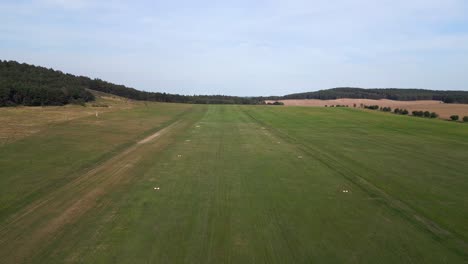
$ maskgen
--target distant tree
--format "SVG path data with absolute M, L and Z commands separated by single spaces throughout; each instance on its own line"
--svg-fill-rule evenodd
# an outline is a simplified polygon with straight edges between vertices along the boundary
M 438 114 L 434 112 L 431 112 L 430 114 L 430 118 L 437 118 L 438 116 Z
M 425 111 L 423 114 L 423 116 L 427 118 L 431 117 L 431 113 L 429 111 Z
M 398 108 L 395 108 L 394 111 L 395 114 L 400 114 L 401 112 L 402 111 Z
M 284 105 L 284 103 L 282 102 L 276 101 L 272 104 L 275 105 Z
M 463 122 L 468 122 L 468 116 L 464 116 L 463 118 Z
M 403 115 L 408 115 L 409 113 L 407 109 L 404 109 L 399 112 Z
M 369 105 L 371 106 L 364 105 L 364 108 L 374 110 L 378 110 L 379 108 L 379 106 L 377 105 Z
M 381 108 L 383 110 L 381 111 L 387 112 L 391 112 L 391 107 L 385 107 Z
M 452 121 L 456 121 L 459 120 L 459 116 L 457 115 L 454 115 L 450 116 L 450 118 Z
M 420 117 L 424 116 L 424 112 L 422 111 L 412 111 L 412 115 L 415 116 Z

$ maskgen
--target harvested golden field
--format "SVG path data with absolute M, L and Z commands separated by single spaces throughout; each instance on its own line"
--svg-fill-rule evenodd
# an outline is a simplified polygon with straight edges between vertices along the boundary
M 319 107 L 341 105 L 347 105 L 351 107 L 355 106 L 359 108 L 361 104 L 366 105 L 379 105 L 380 107 L 403 108 L 407 109 L 409 112 L 418 110 L 419 111 L 427 111 L 436 112 L 442 118 L 447 119 L 452 115 L 459 115 L 461 119 L 464 116 L 468 116 L 468 104 L 446 104 L 440 101 L 429 100 L 409 101 L 399 101 L 384 99 L 379 100 L 367 99 L 357 99 L 344 98 L 340 99 L 330 100 L 308 99 L 297 99 L 279 100 L 277 101 L 282 102 L 287 106 L 314 106 Z M 275 102 L 269 99 L 266 103 L 271 102 Z

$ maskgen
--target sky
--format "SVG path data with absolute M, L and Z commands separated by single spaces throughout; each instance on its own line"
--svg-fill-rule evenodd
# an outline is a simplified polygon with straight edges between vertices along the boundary
M 24 62 L 121 84 L 142 90 L 184 94 L 218 94 L 243 96 L 280 95 L 346 86 L 370 88 L 419 88 L 445 90 L 468 90 L 468 0 L 462 0 L 265 0 L 211 1 L 203 0 L 191 1 L 177 0 L 165 1 L 135 0 L 131 1 L 59 0 L 0 0 L 0 59 Z

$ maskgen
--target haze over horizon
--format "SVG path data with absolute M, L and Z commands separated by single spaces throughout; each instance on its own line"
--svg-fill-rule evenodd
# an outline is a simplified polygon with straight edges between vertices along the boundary
M 468 0 L 444 0 L 382 1 L 360 0 L 305 1 L 301 0 L 281 1 L 270 0 L 225 2 L 199 1 L 131 1 L 51 0 L 5 0 L 0 3 L 0 59 L 24 62 L 121 84 L 141 90 L 185 94 L 219 94 L 249 96 L 280 95 L 344 86 L 382 88 L 419 88 L 439 90 L 468 90 Z

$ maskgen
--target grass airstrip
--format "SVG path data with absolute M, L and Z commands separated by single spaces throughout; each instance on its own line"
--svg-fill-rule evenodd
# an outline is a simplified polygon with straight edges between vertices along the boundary
M 423 119 L 348 108 L 330 108 L 142 103 L 107 100 L 110 107 L 0 108 L 0 118 L 6 126 L 0 129 L 0 202 L 0 259 L 5 263 L 267 263 L 465 263 L 468 259 L 468 125 L 440 120 Z

